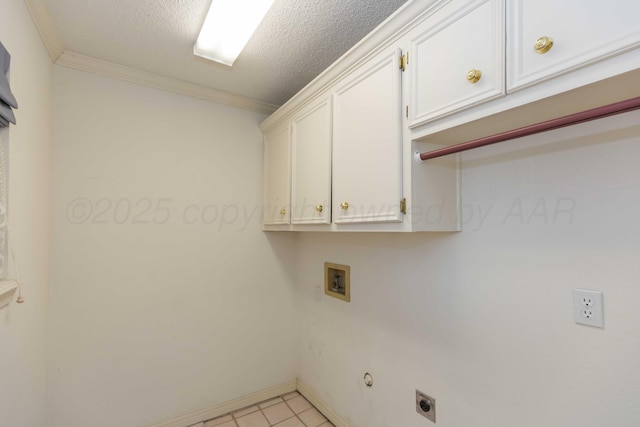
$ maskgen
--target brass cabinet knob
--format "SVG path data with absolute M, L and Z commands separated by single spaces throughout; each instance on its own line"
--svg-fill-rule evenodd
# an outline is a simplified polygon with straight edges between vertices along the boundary
M 552 38 L 545 36 L 538 38 L 536 42 L 535 41 L 534 50 L 539 54 L 543 54 L 549 51 L 553 46 L 554 42 Z
M 283 216 L 286 214 L 286 209 L 281 209 L 280 211 L 280 215 Z
M 468 72 L 466 77 L 468 81 L 472 83 L 476 83 L 480 80 L 482 76 L 482 72 L 476 69 L 472 69 Z
M 349 203 L 347 202 L 343 202 L 342 204 L 341 202 L 341 206 L 340 204 L 342 210 L 348 210 L 349 208 Z
M 323 211 L 323 205 L 317 205 L 315 208 L 318 213 L 322 213 Z

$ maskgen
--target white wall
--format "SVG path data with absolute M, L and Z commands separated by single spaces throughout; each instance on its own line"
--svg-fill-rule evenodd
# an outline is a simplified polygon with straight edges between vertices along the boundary
M 462 233 L 428 234 L 300 234 L 298 252 L 299 378 L 356 427 L 415 427 L 432 425 L 415 413 L 415 388 L 436 397 L 438 427 L 544 426 L 549 427 L 640 426 L 640 309 L 640 167 L 640 113 L 634 113 L 486 148 L 464 154 L 462 180 L 465 229 Z M 572 288 L 598 289 L 604 292 L 605 329 L 598 329 L 574 324 L 572 310 Z M 315 287 L 321 285 L 324 260 L 351 265 L 351 304 L 327 297 L 316 298 Z M 368 371 L 374 376 L 374 387 L 367 390 L 361 377 Z
M 16 112 L 18 125 L 1 131 L 2 137 L 10 139 L 9 214 L 9 229 L 12 246 L 18 260 L 23 287 L 24 304 L 17 306 L 14 301 L 8 308 L 0 310 L 0 425 L 14 427 L 42 427 L 46 425 L 47 309 L 50 255 L 51 185 L 51 123 L 52 65 L 28 13 L 22 1 L 0 0 L 0 40 L 11 54 L 11 85 L 20 107 Z M 10 276 L 15 277 L 15 271 L 10 267 Z
M 258 125 L 262 115 L 56 66 L 54 70 L 54 185 L 52 307 L 50 378 L 51 427 L 143 427 L 295 379 L 294 336 L 293 332 L 295 235 L 262 233 L 260 226 L 262 140 Z

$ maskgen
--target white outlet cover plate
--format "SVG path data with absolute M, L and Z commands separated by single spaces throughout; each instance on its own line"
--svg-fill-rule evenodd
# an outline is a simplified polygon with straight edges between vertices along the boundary
M 602 328 L 604 327 L 603 304 L 603 296 L 602 292 L 578 289 L 573 289 L 574 313 L 574 319 L 576 323 Z

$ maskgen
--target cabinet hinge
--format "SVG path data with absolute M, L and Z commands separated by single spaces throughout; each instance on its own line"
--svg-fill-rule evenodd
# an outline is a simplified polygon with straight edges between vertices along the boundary
M 408 104 L 405 109 L 405 115 L 407 119 L 409 116 L 409 109 Z
M 400 202 L 400 209 L 401 213 L 406 215 L 406 198 L 403 198 Z
M 399 61 L 399 68 L 403 71 L 405 71 L 407 64 L 408 66 L 409 61 L 409 57 L 408 52 L 400 56 Z

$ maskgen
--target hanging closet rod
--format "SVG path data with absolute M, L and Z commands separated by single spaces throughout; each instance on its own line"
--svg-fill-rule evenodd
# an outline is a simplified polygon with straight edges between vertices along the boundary
M 416 153 L 416 160 L 424 161 L 485 146 L 502 142 L 520 137 L 527 136 L 576 124 L 640 109 L 640 97 L 635 98 L 603 106 L 557 118 L 531 125 L 493 135 L 435 150 L 423 153 Z

